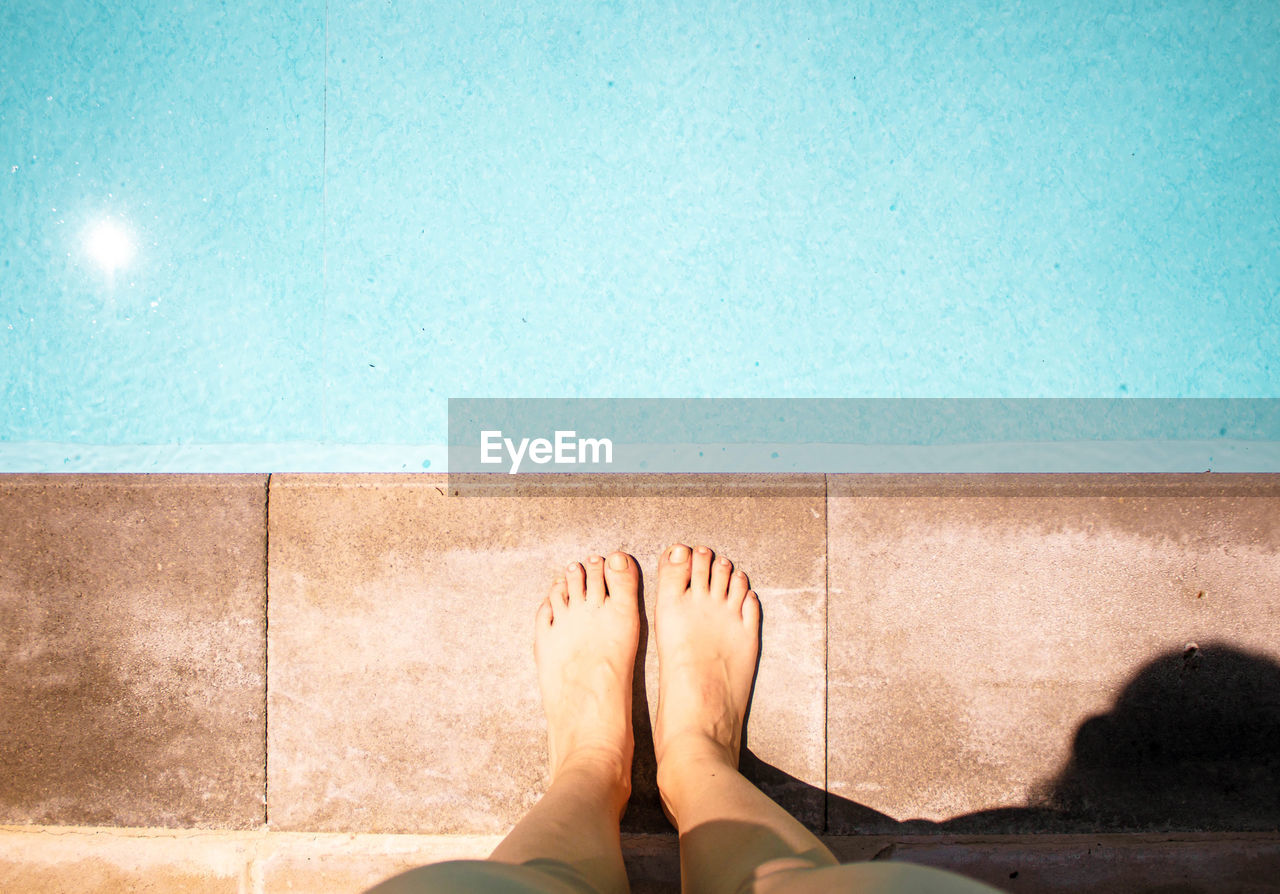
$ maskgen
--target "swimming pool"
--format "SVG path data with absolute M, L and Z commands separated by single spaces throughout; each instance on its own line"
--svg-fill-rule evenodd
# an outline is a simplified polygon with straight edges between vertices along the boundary
M 217 3 L 18 3 L 0 10 L 0 399 L 0 470 L 212 471 L 445 469 L 447 397 L 1280 397 L 1280 7 L 1267 3 L 1223 4 L 1091 2 L 1003 9 L 968 3 L 621 5 L 304 2 L 241 13 Z

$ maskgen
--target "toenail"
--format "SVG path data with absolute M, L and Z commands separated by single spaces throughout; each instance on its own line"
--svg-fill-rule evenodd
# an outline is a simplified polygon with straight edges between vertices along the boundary
M 676 545 L 670 551 L 670 560 L 673 562 L 680 562 L 685 560 L 687 556 L 685 549 L 682 545 Z
M 730 565 L 730 561 L 726 558 L 723 557 L 719 559 L 719 564 L 723 567 L 727 567 Z
M 627 565 L 626 557 L 620 553 L 614 553 L 609 560 L 609 564 L 612 569 L 618 571 L 622 571 L 626 569 Z
M 578 563 L 572 562 L 567 565 L 567 570 L 571 573 L 577 572 L 578 567 Z
M 592 564 L 596 564 L 600 562 L 600 557 L 594 555 L 590 556 L 588 561 Z
M 709 549 L 704 546 L 697 547 L 698 554 L 705 555 L 709 553 Z

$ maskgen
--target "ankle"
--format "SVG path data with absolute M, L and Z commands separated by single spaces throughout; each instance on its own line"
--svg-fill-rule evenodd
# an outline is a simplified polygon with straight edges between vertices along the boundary
M 626 756 L 605 749 L 579 748 L 564 758 L 556 768 L 553 775 L 556 782 L 568 778 L 597 792 L 611 801 L 619 801 L 624 805 L 631 793 L 631 781 L 630 762 Z
M 719 764 L 726 764 L 733 769 L 737 768 L 740 747 L 737 734 L 726 730 L 713 735 L 699 729 L 688 728 L 674 734 L 656 736 L 655 749 L 659 773 L 665 767 L 676 769 L 689 765 L 712 761 Z
M 678 803 L 686 792 L 694 794 L 701 790 L 706 777 L 726 772 L 736 773 L 738 768 L 736 749 L 729 748 L 711 737 L 688 733 L 665 742 L 657 754 L 657 785 L 665 803 Z

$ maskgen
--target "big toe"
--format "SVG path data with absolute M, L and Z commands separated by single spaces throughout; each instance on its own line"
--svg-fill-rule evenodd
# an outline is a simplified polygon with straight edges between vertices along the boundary
M 622 551 L 615 551 L 605 560 L 604 577 L 607 589 L 607 602 L 618 608 L 635 613 L 638 609 L 638 597 L 639 575 L 638 566 L 634 558 Z
M 691 549 L 683 544 L 674 544 L 664 551 L 659 561 L 658 582 L 658 600 L 680 596 L 688 589 L 692 572 Z

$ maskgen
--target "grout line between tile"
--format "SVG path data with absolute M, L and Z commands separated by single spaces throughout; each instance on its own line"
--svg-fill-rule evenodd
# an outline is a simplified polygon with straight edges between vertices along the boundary
M 262 821 L 264 829 L 269 827 L 269 801 L 268 797 L 269 775 L 269 700 L 268 696 L 269 676 L 269 633 L 270 521 L 270 498 L 272 473 L 267 474 L 264 503 L 263 578 L 263 702 L 263 782 Z
M 824 644 L 823 712 L 823 815 L 822 828 L 824 834 L 829 834 L 829 691 L 830 613 L 829 588 L 829 569 L 830 565 L 829 542 L 829 475 L 823 475 L 824 570 L 823 602 Z

